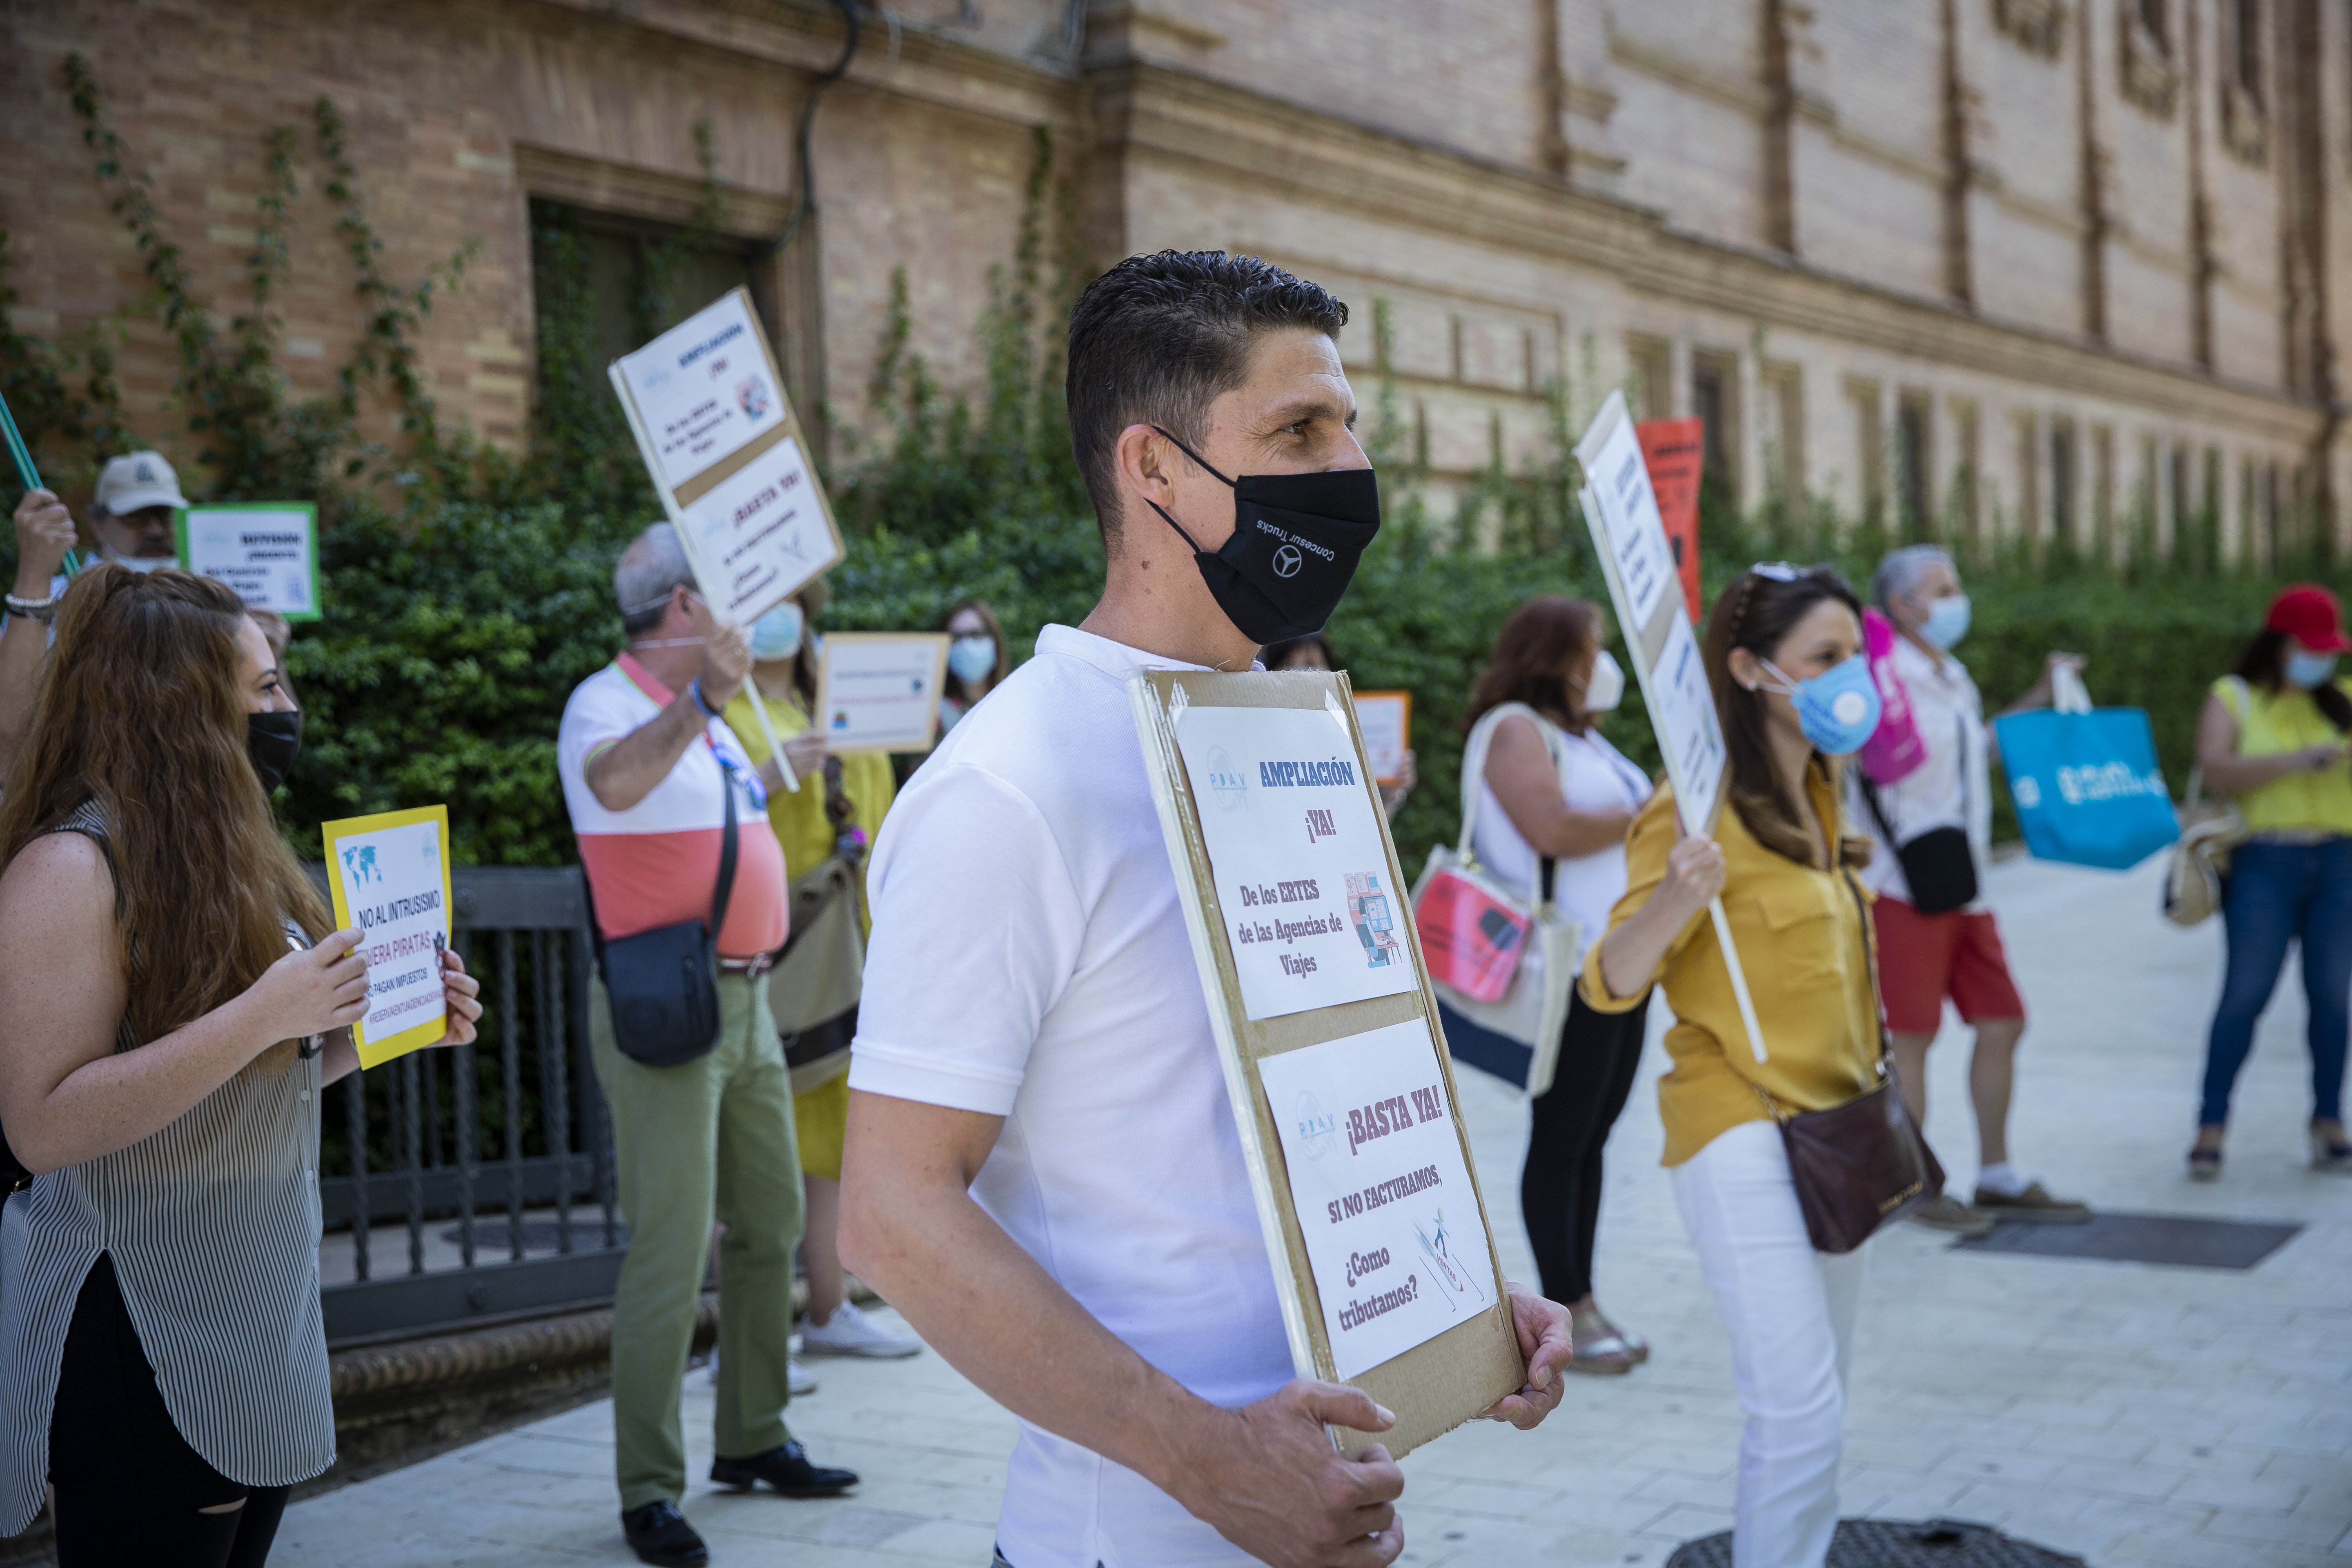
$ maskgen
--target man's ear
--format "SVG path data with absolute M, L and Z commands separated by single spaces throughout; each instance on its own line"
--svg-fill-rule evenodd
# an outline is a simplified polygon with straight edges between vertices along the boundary
M 1172 503 L 1171 467 L 1172 445 L 1150 424 L 1137 423 L 1129 425 L 1119 435 L 1113 455 L 1122 494 L 1167 507 Z

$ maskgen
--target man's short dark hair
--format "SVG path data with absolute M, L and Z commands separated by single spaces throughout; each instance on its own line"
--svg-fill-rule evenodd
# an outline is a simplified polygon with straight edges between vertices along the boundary
M 1088 285 L 1073 306 L 1066 395 L 1076 458 L 1108 543 L 1120 516 L 1115 448 L 1122 431 L 1137 423 L 1157 424 L 1196 448 L 1204 437 L 1208 405 L 1246 380 L 1257 334 L 1297 327 L 1335 337 L 1348 320 L 1348 307 L 1324 289 L 1260 258 L 1220 252 L 1169 250 L 1128 258 Z

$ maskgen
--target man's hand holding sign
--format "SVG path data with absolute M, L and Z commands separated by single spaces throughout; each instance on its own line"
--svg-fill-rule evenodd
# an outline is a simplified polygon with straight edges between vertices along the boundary
M 1261 643 L 1322 626 L 1377 525 L 1377 499 L 1334 340 L 1345 310 L 1321 289 L 1250 258 L 1171 253 L 1128 261 L 1091 286 L 1074 310 L 1070 368 L 1073 440 L 1107 539 L 1106 592 L 1082 627 L 1046 627 L 1036 655 L 960 722 L 899 797 L 871 861 L 874 931 L 853 1072 L 840 1250 L 942 1355 L 1023 1419 L 996 1539 L 1013 1568 L 1082 1562 L 1373 1568 L 1402 1552 L 1402 1474 L 1376 1434 L 1411 1444 L 1479 1412 L 1528 1426 L 1555 1405 L 1570 1343 L 1564 1310 L 1504 1286 L 1495 1269 L 1442 1056 L 1426 1033 L 1390 1037 L 1404 1069 L 1348 1059 L 1349 1042 L 1420 1017 L 1425 992 L 1341 681 L 1328 676 L 1248 675 Z M 1244 1060 L 1219 1032 L 1339 1050 L 1329 1105 L 1289 1131 L 1329 1139 L 1328 1163 L 1355 1163 L 1307 1217 L 1352 1191 L 1363 1205 L 1310 1275 L 1291 1192 L 1275 1108 Z M 1198 695 L 1149 761 L 1136 741 L 1139 703 L 1234 679 L 1259 700 Z M 1338 1342 L 1393 1331 L 1413 1343 L 1349 1386 L 1320 1372 Z M 1160 823 L 1172 791 L 1201 834 L 1198 863 L 1173 861 Z M 1394 1399 L 1369 1386 L 1438 1351 L 1470 1374 L 1405 1382 Z M 1428 1250 L 1486 1299 L 1438 1303 Z M 1201 952 L 1216 954 L 1215 998 L 1205 990 Z

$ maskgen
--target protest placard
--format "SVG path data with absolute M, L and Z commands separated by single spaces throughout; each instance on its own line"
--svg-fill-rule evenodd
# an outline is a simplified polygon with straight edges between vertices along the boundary
M 1374 782 L 1385 787 L 1401 782 L 1411 745 L 1411 692 L 1406 690 L 1371 690 L 1354 692 L 1353 701 Z
M 321 826 L 337 928 L 357 927 L 364 933 L 355 951 L 368 967 L 367 1011 L 352 1029 L 362 1065 L 369 1068 L 440 1039 L 447 1027 L 440 955 L 450 941 L 452 904 L 446 807 L 438 805 L 326 822 Z
M 1669 775 L 1681 824 L 1685 834 L 1710 834 L 1721 805 L 1728 759 L 1717 713 L 1683 595 L 1664 593 L 1664 568 L 1671 555 L 1639 440 L 1621 392 L 1612 392 L 1575 449 L 1584 480 L 1579 497 Z M 1752 1053 L 1760 1062 L 1768 1051 L 1719 898 L 1708 906 Z
M 190 507 L 173 512 L 180 563 L 187 571 L 218 580 L 235 590 L 249 608 L 273 611 L 290 622 L 320 618 L 315 504 L 305 502 L 243 502 Z
M 844 556 L 840 534 L 748 290 L 739 287 L 642 348 L 613 363 L 607 370 L 666 514 L 676 527 L 704 597 L 721 622 L 743 627 Z M 788 789 L 800 787 L 763 704 L 753 703 L 753 713 Z
M 1702 616 L 1698 545 L 1700 487 L 1704 469 L 1705 424 L 1700 418 L 1646 420 L 1636 425 L 1636 435 L 1691 618 L 1696 623 Z
M 1360 1386 L 1397 1415 L 1393 1428 L 1376 1436 L 1334 1427 L 1333 1439 L 1350 1455 L 1377 1441 L 1399 1456 L 1467 1420 L 1523 1383 L 1525 1372 L 1430 990 L 1345 675 L 1317 670 L 1233 674 L 1150 670 L 1129 682 L 1139 735 L 1268 1247 L 1297 1373 Z
M 949 637 L 943 634 L 833 633 L 824 637 L 819 659 L 817 708 L 827 750 L 838 753 L 867 752 L 926 752 L 935 743 Z

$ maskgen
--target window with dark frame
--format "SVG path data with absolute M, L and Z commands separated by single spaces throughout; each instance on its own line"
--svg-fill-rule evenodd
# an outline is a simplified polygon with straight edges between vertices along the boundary
M 2050 452 L 2051 522 L 2053 537 L 2074 545 L 2081 542 L 2076 531 L 2076 475 L 2074 429 L 2070 420 L 2053 420 L 2051 427 Z
M 1736 455 L 1730 388 L 1727 387 L 1724 364 L 1710 357 L 1694 356 L 1692 372 L 1693 414 L 1702 422 L 1702 455 L 1701 492 L 1704 499 L 1720 501 L 1737 495 Z
M 575 242 L 593 314 L 594 336 L 604 363 L 632 352 L 737 287 L 754 283 L 754 260 L 750 247 L 740 241 L 693 232 L 687 227 L 534 199 L 532 237 L 536 262 L 545 264 L 544 248 L 562 236 Z M 772 340 L 777 337 L 776 323 L 766 321 Z

